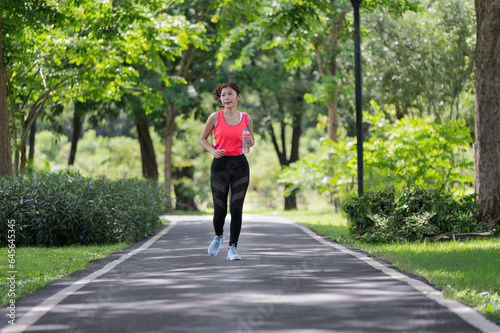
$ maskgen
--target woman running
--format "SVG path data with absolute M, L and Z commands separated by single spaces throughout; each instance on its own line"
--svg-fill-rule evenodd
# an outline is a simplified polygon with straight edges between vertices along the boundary
M 202 132 L 199 139 L 200 144 L 214 156 L 211 167 L 211 177 L 210 181 L 213 199 L 214 211 L 213 223 L 215 236 L 208 249 L 209 255 L 215 255 L 219 252 L 219 248 L 224 239 L 223 229 L 227 210 L 227 199 L 230 188 L 230 206 L 231 220 L 229 246 L 227 260 L 237 260 L 241 259 L 236 250 L 242 224 L 242 217 L 243 205 L 249 182 L 249 167 L 246 157 L 243 153 L 242 144 L 242 134 L 246 127 L 250 134 L 245 140 L 249 146 L 254 146 L 253 125 L 252 118 L 247 114 L 238 111 L 238 103 L 241 98 L 240 89 L 235 83 L 218 84 L 214 92 L 214 97 L 225 108 L 210 115 Z M 208 136 L 214 131 L 215 147 L 208 142 Z

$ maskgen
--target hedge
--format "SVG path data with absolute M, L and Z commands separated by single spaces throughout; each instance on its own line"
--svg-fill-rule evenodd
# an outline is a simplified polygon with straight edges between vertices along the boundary
M 124 179 L 113 181 L 103 178 L 95 179 L 65 172 L 58 173 L 33 173 L 25 176 L 0 178 L 0 233 L 5 236 L 1 238 L 0 246 L 7 246 L 8 224 L 14 225 L 16 246 L 64 246 L 74 244 L 106 244 L 124 241 L 137 241 L 152 234 L 155 227 L 160 225 L 159 216 L 170 208 L 170 200 L 159 186 L 143 180 L 133 179 Z

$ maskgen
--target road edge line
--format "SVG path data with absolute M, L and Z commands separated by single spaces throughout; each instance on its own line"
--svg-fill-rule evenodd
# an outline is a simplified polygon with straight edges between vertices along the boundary
M 26 330 L 63 300 L 78 290 L 102 275 L 110 271 L 118 265 L 126 260 L 150 247 L 153 243 L 166 234 L 176 225 L 176 220 L 172 221 L 169 221 L 169 225 L 156 235 L 151 238 L 138 248 L 124 254 L 119 258 L 107 264 L 97 271 L 81 279 L 76 281 L 67 287 L 54 294 L 32 309 L 21 318 L 15 326 L 4 327 L 0 332 L 3 333 L 20 333 Z
M 466 305 L 454 300 L 444 298 L 443 293 L 421 281 L 412 278 L 384 265 L 365 255 L 348 249 L 340 244 L 328 241 L 308 228 L 300 224 L 290 220 L 291 223 L 322 244 L 330 246 L 344 253 L 355 257 L 363 261 L 393 278 L 404 282 L 434 301 L 447 308 L 471 325 L 485 333 L 500 333 L 500 327 L 486 318 L 474 309 Z

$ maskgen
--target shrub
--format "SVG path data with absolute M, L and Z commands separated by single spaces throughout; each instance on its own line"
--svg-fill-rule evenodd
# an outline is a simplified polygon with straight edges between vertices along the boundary
M 1 235 L 7 235 L 7 220 L 15 220 L 16 244 L 20 246 L 63 246 L 73 244 L 101 244 L 125 241 L 136 241 L 150 235 L 159 224 L 159 216 L 167 210 L 170 204 L 169 200 L 160 188 L 144 180 L 126 179 L 111 182 L 105 178 L 93 179 L 61 172 L 56 174 L 44 173 L 35 173 L 25 176 L 0 178 L 0 221 L 2 221 L 0 228 Z M 2 237 L 0 246 L 7 245 L 7 237 Z
M 370 102 L 374 109 L 374 114 L 364 113 L 364 118 L 371 128 L 371 136 L 366 145 L 366 161 L 367 167 L 373 166 L 379 169 L 385 177 L 393 178 L 394 184 L 404 185 L 408 179 L 413 179 L 415 184 L 457 195 L 463 195 L 466 189 L 474 180 L 470 172 L 474 164 L 467 154 L 472 140 L 469 129 L 463 120 L 450 121 L 439 124 L 431 117 L 413 119 L 409 117 L 405 117 L 392 123 L 379 108 L 375 101 Z
M 420 240 L 448 232 L 455 231 L 459 233 L 468 232 L 487 231 L 487 224 L 478 223 L 474 213 L 479 207 L 475 201 L 476 194 L 467 195 L 457 200 L 450 195 L 435 189 L 425 189 L 411 184 L 404 187 L 397 193 L 393 187 L 377 192 L 369 192 L 359 198 L 355 197 L 344 206 L 353 236 L 370 242 L 408 241 Z
M 439 124 L 431 117 L 413 119 L 408 117 L 398 120 L 392 121 L 381 111 L 376 103 L 372 100 L 373 114 L 365 112 L 363 116 L 364 122 L 368 126 L 367 139 L 364 143 L 365 187 L 379 190 L 390 184 L 402 188 L 412 178 L 417 185 L 435 189 L 456 195 L 463 195 L 473 181 L 472 173 L 473 163 L 468 154 L 472 142 L 469 130 L 463 121 L 451 121 Z M 303 157 L 298 161 L 283 169 L 279 176 L 280 183 L 289 185 L 289 191 L 299 188 L 312 188 L 321 193 L 332 195 L 344 201 L 356 193 L 357 187 L 357 139 L 348 136 L 342 129 L 339 133 L 338 143 L 327 139 L 322 141 L 321 151 Z

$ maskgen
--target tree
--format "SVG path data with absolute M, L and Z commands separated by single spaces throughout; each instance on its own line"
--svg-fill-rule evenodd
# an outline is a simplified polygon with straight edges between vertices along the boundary
M 50 1 L 32 1 L 22 2 L 11 8 L 13 12 L 9 20 L 11 31 L 9 35 L 9 66 L 7 70 L 10 74 L 7 83 L 9 88 L 8 95 L 12 117 L 13 138 L 16 145 L 15 160 L 15 171 L 17 175 L 20 160 L 20 170 L 22 174 L 26 165 L 26 144 L 27 136 L 39 116 L 43 112 L 64 103 L 67 98 L 79 90 L 85 81 L 83 74 L 89 71 L 89 61 L 85 62 L 82 58 L 82 50 L 88 45 L 83 45 L 88 39 L 81 36 L 78 32 L 82 27 L 82 17 L 78 20 L 70 12 L 76 8 L 66 3 L 57 7 Z M 93 55 L 87 59 L 97 60 L 98 54 L 96 47 L 87 51 Z M 20 134 L 16 133 L 20 124 Z
M 364 90 L 368 100 L 374 99 L 381 105 L 392 105 L 399 120 L 406 115 L 435 116 L 440 123 L 444 120 L 446 114 L 450 109 L 448 119 L 459 118 L 461 97 L 473 89 L 474 75 L 475 20 L 472 1 L 454 0 L 430 1 L 424 13 L 406 12 L 399 18 L 379 10 L 365 15 L 364 26 L 367 31 L 365 40 Z
M 23 50 L 21 57 L 27 53 L 25 47 L 16 48 L 16 43 L 21 40 L 24 40 L 26 34 L 33 30 L 37 29 L 46 22 L 51 22 L 53 19 L 53 11 L 44 5 L 43 1 L 27 1 L 5 0 L 0 2 L 0 149 L 0 176 L 5 175 L 12 175 L 12 155 L 10 133 L 12 128 L 14 132 L 14 137 L 16 137 L 15 126 L 11 126 L 9 119 L 9 98 L 13 89 L 12 80 L 12 74 L 16 72 L 16 77 L 23 77 L 22 71 L 15 71 L 9 70 L 16 61 L 14 50 Z M 12 117 L 17 116 L 12 108 L 12 99 L 11 102 L 11 113 Z M 31 61 L 30 66 L 35 67 Z
M 7 96 L 7 74 L 4 59 L 3 23 L 3 10 L 0 16 L 0 151 L 3 153 L 0 153 L 0 176 L 5 175 L 12 175 L 12 157 L 10 137 L 10 133 L 9 114 Z
M 112 31 L 117 31 L 117 39 L 126 41 L 113 51 L 122 59 L 118 69 L 122 71 L 132 71 L 136 73 L 135 84 L 128 84 L 121 86 L 118 104 L 125 108 L 134 115 L 138 139 L 140 143 L 143 177 L 157 182 L 158 176 L 156 157 L 149 131 L 149 118 L 151 114 L 155 114 L 161 109 L 157 106 L 161 103 L 163 89 L 171 85 L 171 81 L 179 82 L 179 76 L 174 74 L 172 68 L 166 66 L 174 66 L 176 58 L 184 56 L 183 50 L 188 49 L 191 42 L 197 39 L 203 32 L 203 27 L 198 24 L 192 24 L 186 20 L 185 16 L 176 14 L 172 15 L 166 12 L 173 4 L 164 0 L 152 3 L 148 1 L 140 2 L 123 1 L 119 3 L 115 3 L 112 9 L 111 16 L 114 23 L 110 27 Z
M 162 59 L 173 59 L 182 55 L 182 51 L 188 48 L 191 42 L 203 33 L 203 26 L 186 22 L 185 16 L 171 16 L 165 12 L 172 2 L 166 0 L 156 1 L 142 1 L 120 0 L 96 4 L 92 1 L 68 2 L 59 3 L 53 0 L 45 1 L 23 2 L 16 7 L 17 1 L 8 1 L 15 13 L 11 15 L 10 30 L 17 34 L 9 34 L 9 67 L 6 73 L 17 73 L 7 77 L 8 95 L 15 128 L 20 125 L 21 133 L 14 132 L 14 138 L 19 148 L 16 152 L 16 171 L 20 155 L 22 173 L 26 164 L 25 149 L 27 135 L 37 118 L 43 111 L 72 100 L 83 102 L 87 100 L 118 99 L 125 93 L 142 94 L 146 108 L 157 102 L 159 93 L 137 82 L 138 72 L 136 67 L 142 67 L 163 74 L 160 79 L 168 86 L 171 79 Z M 40 18 L 32 22 L 22 18 L 31 16 Z M 15 50 L 25 50 L 21 54 Z
M 122 99 L 122 104 L 133 113 L 135 125 L 141 153 L 142 171 L 143 177 L 149 180 L 156 182 L 158 181 L 158 169 L 154 147 L 149 128 L 151 117 L 159 113 L 160 112 L 147 112 L 142 105 L 142 100 L 139 96 L 129 95 L 124 96 Z M 156 111 L 159 111 L 159 108 L 155 108 Z
M 248 64 L 256 49 L 279 49 L 282 55 L 284 65 L 289 69 L 298 67 L 315 65 L 321 77 L 321 81 L 315 92 L 316 98 L 308 99 L 327 106 L 329 115 L 329 137 L 335 141 L 337 136 L 338 126 L 338 94 L 342 81 L 342 77 L 339 73 L 338 55 L 342 52 L 343 45 L 352 39 L 350 34 L 347 16 L 352 6 L 350 0 L 283 0 L 279 1 L 260 1 L 252 4 L 244 3 L 247 8 L 247 20 L 229 29 L 222 31 L 225 39 L 218 56 L 219 63 L 231 57 L 231 46 L 250 31 L 259 31 L 253 33 L 253 37 L 247 40 L 247 46 L 242 48 L 235 63 L 235 68 Z M 372 11 L 377 8 L 385 8 L 394 15 L 398 15 L 407 10 L 419 11 L 420 7 L 413 0 L 375 0 L 365 2 L 364 9 L 368 11 Z M 238 1 L 234 0 L 230 3 L 235 6 L 242 6 Z
M 283 0 L 281 1 L 263 1 L 252 4 L 244 3 L 251 9 L 246 22 L 240 23 L 231 29 L 223 31 L 226 35 L 218 56 L 219 63 L 231 57 L 234 52 L 231 48 L 242 39 L 246 38 L 245 45 L 238 54 L 234 69 L 249 65 L 258 50 L 279 50 L 281 55 L 281 62 L 287 69 L 292 70 L 299 67 L 312 67 L 316 69 L 321 81 L 315 85 L 313 92 L 305 95 L 309 102 L 316 102 L 327 107 L 328 113 L 328 137 L 336 142 L 339 124 L 339 114 L 338 105 L 339 93 L 347 93 L 352 90 L 341 91 L 346 73 L 340 73 L 338 60 L 345 49 L 345 45 L 352 40 L 348 16 L 352 3 L 347 0 Z M 412 1 L 403 0 L 397 1 L 380 0 L 367 2 L 368 10 L 384 7 L 399 15 L 406 10 L 418 10 L 418 6 Z M 334 170 L 330 170 L 328 175 L 333 176 Z
M 203 130 L 204 122 L 196 121 L 192 115 L 190 118 L 178 117 L 176 122 L 177 128 L 175 135 L 175 142 L 173 148 L 173 175 L 173 187 L 175 195 L 175 210 L 196 211 L 199 209 L 195 202 L 195 196 L 201 192 L 195 184 L 194 178 L 196 158 L 199 156 L 205 157 L 204 150 L 198 143 L 199 134 Z M 203 176 L 206 176 L 206 170 L 202 171 Z M 205 186 L 209 185 L 207 181 Z
M 491 223 L 500 221 L 500 132 L 498 128 L 500 121 L 500 101 L 499 97 L 500 85 L 500 32 L 500 0 L 475 0 L 476 15 L 477 21 L 476 68 L 476 99 L 475 122 L 475 188 L 478 195 L 478 202 L 484 207 L 477 213 L 480 221 Z
M 74 102 L 73 123 L 73 129 L 71 139 L 71 144 L 68 161 L 68 165 L 70 166 L 74 165 L 75 160 L 76 156 L 78 142 L 82 134 L 83 126 L 83 122 L 85 118 L 85 113 L 89 108 L 93 106 L 93 104 L 77 101 Z
M 217 47 L 215 41 L 216 29 L 214 23 L 209 20 L 215 14 L 218 3 L 213 5 L 212 1 L 204 0 L 194 4 L 181 2 L 176 6 L 171 6 L 168 11 L 172 15 L 183 15 L 188 22 L 199 27 L 197 35 L 187 36 L 185 42 L 187 46 L 176 59 L 172 58 L 161 57 L 167 69 L 164 75 L 176 77 L 177 81 L 171 86 L 162 85 L 160 89 L 163 101 L 164 125 L 165 144 L 164 167 L 165 188 L 167 193 L 171 193 L 173 171 L 172 147 L 176 129 L 176 118 L 180 115 L 186 116 L 193 113 L 193 107 L 197 106 L 195 85 L 204 80 L 214 75 L 216 71 L 211 60 Z M 211 68 L 207 69 L 204 63 L 209 63 Z
M 259 51 L 249 67 L 247 66 L 236 74 L 236 80 L 240 79 L 245 82 L 249 90 L 253 92 L 258 98 L 258 102 L 250 107 L 255 113 L 254 124 L 257 124 L 255 130 L 264 137 L 269 137 L 282 168 L 298 161 L 299 157 L 300 140 L 303 129 L 304 118 L 308 115 L 306 111 L 308 106 L 304 99 L 304 93 L 309 92 L 312 79 L 312 71 L 308 69 L 298 68 L 288 72 L 279 60 L 279 56 L 270 52 Z M 285 191 L 284 210 L 297 209 L 296 195 L 298 190 Z M 246 101 L 242 106 L 249 105 Z M 286 188 L 290 184 L 285 184 Z

